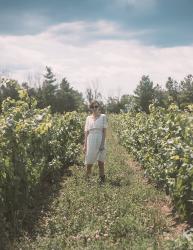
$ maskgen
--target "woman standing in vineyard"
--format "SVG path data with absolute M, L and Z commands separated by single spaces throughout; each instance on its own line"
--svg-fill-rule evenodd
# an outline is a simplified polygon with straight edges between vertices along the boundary
M 95 100 L 91 102 L 90 107 L 92 114 L 88 116 L 87 115 L 85 126 L 84 133 L 85 131 L 84 146 L 85 159 L 86 171 L 86 177 L 89 178 L 91 174 L 91 169 L 96 160 L 98 161 L 99 171 L 99 180 L 102 184 L 105 180 L 104 168 L 104 164 L 106 153 L 105 140 L 106 136 L 107 120 L 106 115 L 100 113 L 100 105 L 98 101 Z

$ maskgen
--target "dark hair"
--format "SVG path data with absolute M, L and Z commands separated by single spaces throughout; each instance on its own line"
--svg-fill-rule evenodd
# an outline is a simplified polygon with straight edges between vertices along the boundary
M 100 103 L 96 100 L 92 100 L 89 105 L 89 108 L 92 108 L 96 103 L 100 108 Z

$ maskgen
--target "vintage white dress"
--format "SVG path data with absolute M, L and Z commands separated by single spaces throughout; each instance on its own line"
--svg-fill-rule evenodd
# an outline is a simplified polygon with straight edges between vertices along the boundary
M 100 114 L 100 115 L 95 121 L 91 115 L 86 118 L 85 128 L 84 130 L 89 132 L 87 139 L 87 148 L 85 158 L 85 164 L 93 164 L 97 161 L 96 160 L 105 162 L 106 152 L 106 145 L 104 145 L 104 150 L 100 151 L 99 150 L 101 144 L 103 131 L 103 128 L 107 128 L 107 119 L 105 114 Z

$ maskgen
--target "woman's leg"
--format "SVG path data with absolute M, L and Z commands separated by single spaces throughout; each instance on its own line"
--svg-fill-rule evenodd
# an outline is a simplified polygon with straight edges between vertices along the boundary
M 105 175 L 104 172 L 104 162 L 100 161 L 98 161 L 99 171 L 99 177 L 103 177 Z
M 89 178 L 91 175 L 92 164 L 87 164 L 86 167 L 86 178 Z

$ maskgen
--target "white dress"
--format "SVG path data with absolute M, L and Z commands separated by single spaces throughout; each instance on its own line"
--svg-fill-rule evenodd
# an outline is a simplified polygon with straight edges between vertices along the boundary
M 104 150 L 100 151 L 99 150 L 101 144 L 103 131 L 103 128 L 107 128 L 107 119 L 105 114 L 100 114 L 100 115 L 95 121 L 91 115 L 86 118 L 85 128 L 84 130 L 89 132 L 87 139 L 87 149 L 85 157 L 85 164 L 93 164 L 97 161 L 96 160 L 104 162 L 105 161 L 106 153 L 106 147 L 104 144 Z

